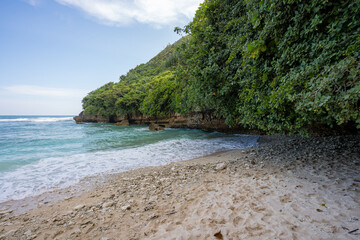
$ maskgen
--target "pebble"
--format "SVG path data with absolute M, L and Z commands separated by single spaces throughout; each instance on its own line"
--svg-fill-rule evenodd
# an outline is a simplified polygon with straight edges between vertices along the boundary
M 31 239 L 33 239 L 37 237 L 37 235 L 32 233 L 32 231 L 30 230 L 27 231 L 23 234 L 27 237 L 26 238 L 30 240 Z
M 154 202 L 159 198 L 157 196 L 153 196 L 149 198 L 149 202 Z
M 150 215 L 148 219 L 149 220 L 151 220 L 159 217 L 159 215 L 154 213 Z
M 32 232 L 33 231 L 29 230 L 24 233 L 28 238 L 31 234 L 32 236 Z
M 113 206 L 114 204 L 114 202 L 112 201 L 108 201 L 110 202 L 105 202 L 102 206 L 103 209 L 107 209 Z
M 123 205 L 125 206 L 121 207 L 121 210 L 126 211 L 126 210 L 130 210 L 131 209 L 131 205 L 127 204 L 128 205 Z
M 74 209 L 76 211 L 80 210 L 86 206 L 82 204 L 75 206 Z
M 227 168 L 227 165 L 224 163 L 220 163 L 216 165 L 215 170 L 218 171 L 222 170 Z

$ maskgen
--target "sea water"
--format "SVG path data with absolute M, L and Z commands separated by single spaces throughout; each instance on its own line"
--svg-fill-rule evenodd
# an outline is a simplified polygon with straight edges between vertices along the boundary
M 155 132 L 149 131 L 147 126 L 116 126 L 106 123 L 76 124 L 71 116 L 0 116 L 0 202 L 11 200 L 21 199 L 27 196 L 41 193 L 56 188 L 63 188 L 77 183 L 83 178 L 94 175 L 115 173 L 142 167 L 162 165 L 176 161 L 187 160 L 220 151 L 254 146 L 257 142 L 257 136 L 223 134 L 215 132 L 211 133 L 198 130 L 182 129 L 167 129 L 163 131 Z

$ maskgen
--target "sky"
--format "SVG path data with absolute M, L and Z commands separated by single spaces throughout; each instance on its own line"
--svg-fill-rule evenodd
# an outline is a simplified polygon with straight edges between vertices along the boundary
M 82 110 L 81 99 L 89 92 L 109 82 L 117 82 L 119 77 L 138 65 L 148 61 L 168 45 L 182 37 L 173 32 L 175 26 L 185 26 L 192 18 L 201 1 L 200 0 L 49 0 L 0 0 L 0 115 L 76 115 Z

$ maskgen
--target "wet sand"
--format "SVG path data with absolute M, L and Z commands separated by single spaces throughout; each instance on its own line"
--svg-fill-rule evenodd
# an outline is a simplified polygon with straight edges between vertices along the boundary
M 144 168 L 107 176 L 103 178 L 84 180 L 83 187 L 75 187 L 61 190 L 35 197 L 0 205 L 0 239 L 185 239 L 360 239 L 360 136 L 349 136 L 305 139 L 297 136 L 265 136 L 260 138 L 260 146 L 249 149 L 222 152 L 193 160 L 173 163 L 164 166 Z

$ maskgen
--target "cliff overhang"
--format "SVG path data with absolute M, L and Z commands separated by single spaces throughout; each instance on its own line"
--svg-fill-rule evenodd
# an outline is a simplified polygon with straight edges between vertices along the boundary
M 75 116 L 74 119 L 77 123 L 82 123 L 86 122 L 95 123 L 117 123 L 126 120 L 132 125 L 145 125 L 156 124 L 162 127 L 167 128 L 181 128 L 198 129 L 206 131 L 215 131 L 229 133 L 257 134 L 264 134 L 263 132 L 256 130 L 251 130 L 239 127 L 239 126 L 234 127 L 230 127 L 225 123 L 225 119 L 216 117 L 214 115 L 211 111 L 206 112 L 195 112 L 187 114 L 182 114 L 176 113 L 169 116 L 163 117 L 152 117 L 144 115 L 129 116 L 125 116 L 121 117 L 117 116 L 108 117 L 99 115 L 88 115 L 83 112 L 80 113 L 79 116 Z

